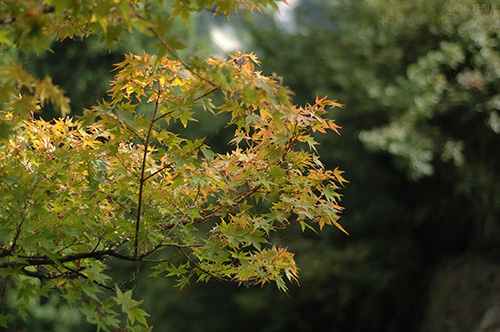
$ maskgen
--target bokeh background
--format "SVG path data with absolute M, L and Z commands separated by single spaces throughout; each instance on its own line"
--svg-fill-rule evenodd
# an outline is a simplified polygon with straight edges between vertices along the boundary
M 277 241 L 284 243 L 294 252 L 300 269 L 300 285 L 290 285 L 288 294 L 280 293 L 274 285 L 246 288 L 214 282 L 189 285 L 182 289 L 175 287 L 175 280 L 147 278 L 147 266 L 109 264 L 114 267 L 118 279 L 127 280 L 136 272 L 140 276 L 132 285 L 135 298 L 142 299 L 155 331 L 413 331 L 432 332 L 455 331 L 500 331 L 500 4 L 495 1 L 411 0 L 290 0 L 276 13 L 268 11 L 255 15 L 255 22 L 233 15 L 229 21 L 208 11 L 191 18 L 188 26 L 183 22 L 173 22 L 171 27 L 187 47 L 180 53 L 221 56 L 236 49 L 255 53 L 262 62 L 261 70 L 267 74 L 277 73 L 294 92 L 294 103 L 305 104 L 325 95 L 347 106 L 330 114 L 343 128 L 340 136 L 333 134 L 319 136 L 319 153 L 328 168 L 340 167 L 349 182 L 342 191 L 345 210 L 340 220 L 351 236 L 332 228 L 319 233 L 292 228 L 278 235 Z M 155 51 L 150 41 L 131 34 L 110 51 L 96 39 L 69 41 L 53 45 L 53 52 L 17 55 L 27 69 L 40 77 L 50 73 L 56 83 L 62 86 L 72 100 L 72 115 L 76 116 L 106 95 L 114 64 L 121 61 L 125 52 Z M 13 331 L 93 331 L 76 309 L 49 297 L 33 304 L 27 322 L 20 318 L 9 324 Z M 41 116 L 50 118 L 58 115 L 47 108 Z

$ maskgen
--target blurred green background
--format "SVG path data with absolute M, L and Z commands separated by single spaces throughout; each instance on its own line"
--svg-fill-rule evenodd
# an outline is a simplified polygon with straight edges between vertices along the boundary
M 500 321 L 500 5 L 493 1 L 373 0 L 346 1 L 324 0 L 291 0 L 278 14 L 270 12 L 255 16 L 255 23 L 232 15 L 230 22 L 207 11 L 192 19 L 187 28 L 183 21 L 172 25 L 188 48 L 182 51 L 185 55 L 196 53 L 219 56 L 234 49 L 256 53 L 262 63 L 261 70 L 267 74 L 278 73 L 295 93 L 294 101 L 301 105 L 326 95 L 347 106 L 330 114 L 343 128 L 340 137 L 334 134 L 318 137 L 321 143 L 318 149 L 324 163 L 332 169 L 338 166 L 350 182 L 342 191 L 345 210 L 341 220 L 350 237 L 332 228 L 318 234 L 293 228 L 276 236 L 294 252 L 300 269 L 300 285 L 291 285 L 288 295 L 281 293 L 272 285 L 251 288 L 215 283 L 190 285 L 181 290 L 175 287 L 175 280 L 147 278 L 147 267 L 115 265 L 117 277 L 127 281 L 136 271 L 141 277 L 131 286 L 135 298 L 144 300 L 143 308 L 151 314 L 149 322 L 159 331 L 499 331 Z M 142 53 L 143 48 L 155 53 L 152 44 L 131 34 L 110 52 L 95 39 L 54 44 L 54 53 L 20 54 L 25 66 L 40 77 L 48 74 L 68 92 L 74 116 L 106 96 L 113 64 L 122 60 L 124 52 Z M 13 331 L 93 331 L 77 311 L 52 298 L 34 304 L 28 322 L 17 320 L 10 325 Z M 46 109 L 43 116 L 49 118 L 57 115 Z

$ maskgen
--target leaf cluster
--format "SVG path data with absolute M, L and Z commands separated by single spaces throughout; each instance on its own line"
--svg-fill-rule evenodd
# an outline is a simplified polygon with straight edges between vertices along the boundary
M 115 41 L 125 29 L 136 28 L 156 37 L 161 45 L 159 55 L 129 54 L 116 67 L 109 100 L 98 103 L 78 119 L 66 117 L 47 122 L 33 115 L 48 101 L 58 105 L 65 114 L 68 102 L 61 90 L 48 79 L 36 80 L 15 63 L 2 72 L 5 109 L 0 111 L 1 123 L 13 125 L 0 143 L 0 195 L 4 203 L 0 208 L 0 272 L 6 289 L 16 293 L 20 312 L 24 312 L 31 299 L 57 291 L 69 304 L 78 303 L 87 320 L 106 330 L 117 330 L 123 319 L 130 330 L 149 330 L 147 315 L 132 298 L 131 290 L 123 291 L 106 273 L 109 258 L 151 265 L 155 276 L 174 276 L 183 286 L 193 278 L 203 281 L 212 279 L 243 284 L 262 284 L 272 281 L 282 290 L 286 290 L 284 279 L 297 280 L 298 273 L 293 254 L 273 244 L 271 235 L 276 231 L 298 223 L 303 229 L 333 225 L 346 232 L 338 222 L 341 209 L 338 189 L 346 182 L 338 168 L 333 171 L 324 168 L 315 149 L 314 132 L 338 131 L 339 125 L 324 116 L 329 108 L 341 105 L 324 97 L 302 107 L 291 104 L 289 91 L 277 77 L 264 75 L 255 68 L 259 63 L 255 55 L 236 52 L 225 59 L 214 58 L 182 60 L 159 31 L 152 16 L 152 3 L 135 1 L 108 1 L 77 3 L 69 1 L 50 1 L 43 4 L 27 2 L 17 9 L 8 1 L 1 13 L 18 47 L 36 47 L 39 40 L 56 34 L 59 40 L 101 32 L 106 42 Z M 189 13 L 217 4 L 216 11 L 227 15 L 238 8 L 251 11 L 272 1 L 174 1 L 172 18 L 179 15 L 185 19 Z M 187 130 L 198 120 L 198 108 L 228 120 L 222 128 L 214 128 L 212 137 L 191 140 L 168 129 L 170 124 L 179 123 Z M 234 132 L 226 153 L 213 152 L 209 144 L 223 130 Z M 36 24 L 41 27 L 32 38 L 20 32 L 20 24 Z M 117 296 L 104 298 L 102 292 L 114 290 Z

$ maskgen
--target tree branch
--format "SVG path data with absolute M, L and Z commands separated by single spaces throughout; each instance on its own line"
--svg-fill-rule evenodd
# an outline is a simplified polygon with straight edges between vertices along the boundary
M 137 214 L 135 231 L 134 252 L 134 256 L 137 260 L 138 256 L 139 234 L 142 214 L 143 198 L 143 193 L 144 185 L 147 179 L 145 175 L 146 169 L 146 165 L 149 143 L 150 145 L 151 136 L 153 128 L 155 122 L 155 118 L 158 111 L 159 103 L 159 99 L 157 99 L 155 104 L 155 108 L 148 131 L 146 139 L 144 145 L 144 152 L 142 162 L 141 174 L 139 183 L 138 204 L 138 209 Z M 161 91 L 158 91 L 158 95 L 160 95 Z
M 31 271 L 26 269 L 27 266 L 26 266 L 22 268 L 23 273 L 28 276 L 40 279 L 40 280 L 53 279 L 63 277 L 72 279 L 77 277 L 82 274 L 76 271 L 73 271 L 72 270 L 70 274 L 62 273 L 45 273 L 38 271 Z
M 5 24 L 11 24 L 17 21 L 18 17 L 22 15 L 21 13 L 21 15 L 4 17 L 5 18 L 0 18 L 0 25 Z M 55 12 L 55 7 L 53 6 L 47 6 L 42 9 L 42 14 L 46 14 Z
M 0 264 L 0 269 L 4 268 L 15 267 L 35 266 L 46 265 L 52 265 L 56 262 L 52 259 L 47 256 L 39 256 L 27 257 L 19 256 L 19 258 L 25 259 L 22 261 L 13 261 Z M 58 258 L 57 261 L 61 263 L 74 261 L 82 259 L 91 258 L 98 259 L 98 260 L 106 258 L 108 256 L 122 256 L 111 250 L 104 250 L 100 251 L 72 254 Z

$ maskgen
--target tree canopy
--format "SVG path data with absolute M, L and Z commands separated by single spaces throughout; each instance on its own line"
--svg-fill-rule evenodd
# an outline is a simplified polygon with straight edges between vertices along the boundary
M 55 294 L 79 308 L 90 322 L 105 330 L 150 330 L 141 302 L 132 298 L 132 290 L 110 278 L 108 259 L 138 262 L 150 265 L 153 277 L 175 277 L 182 286 L 194 279 L 198 281 L 217 280 L 243 284 L 259 285 L 272 281 L 282 290 L 286 290 L 285 280 L 297 280 L 298 272 L 293 253 L 272 239 L 273 232 L 298 224 L 302 230 L 333 225 L 347 234 L 338 221 L 341 210 L 339 190 L 345 181 L 339 169 L 325 169 L 316 151 L 315 133 L 338 132 L 339 126 L 326 116 L 328 109 L 343 105 L 323 97 L 301 107 L 291 103 L 291 93 L 278 76 L 266 76 L 255 67 L 260 63 L 255 55 L 236 51 L 225 58 L 180 57 L 178 50 L 184 46 L 169 29 L 170 22 L 181 18 L 187 23 L 191 14 L 206 10 L 229 17 L 234 11 L 247 15 L 266 6 L 277 7 L 274 0 L 220 1 L 160 1 L 114 0 L 77 2 L 68 0 L 40 1 L 2 1 L 0 9 L 0 42 L 4 50 L 42 51 L 50 48 L 53 42 L 96 35 L 109 47 L 120 41 L 124 33 L 140 34 L 156 40 L 157 54 L 127 54 L 116 66 L 108 100 L 98 101 L 80 117 L 70 117 L 70 100 L 48 75 L 40 80 L 28 72 L 12 57 L 9 64 L 1 69 L 0 84 L 1 121 L 0 162 L 0 273 L 5 297 L 13 299 L 12 306 L 24 315 L 31 300 Z M 205 137 L 188 138 L 185 132 L 202 119 L 213 134 Z M 209 143 L 224 132 L 230 135 L 225 152 L 215 152 Z M 53 121 L 42 120 L 39 115 L 50 102 L 63 116 Z M 225 122 L 216 128 L 202 112 Z M 0 325 L 5 327 L 9 317 L 1 314 Z M 169 5 L 170 11 L 159 11 L 161 5 Z M 182 130 L 173 130 L 172 124 L 180 124 Z
M 271 20 L 260 23 L 268 29 L 253 29 L 265 71 L 283 73 L 285 83 L 293 89 L 296 102 L 304 101 L 312 94 L 335 94 L 349 109 L 333 115 L 342 123 L 342 140 L 320 139 L 324 164 L 338 165 L 349 171 L 350 184 L 345 188 L 343 221 L 348 224 L 351 237 L 345 242 L 336 232 L 329 234 L 322 247 L 312 243 L 306 259 L 296 258 L 305 271 L 301 277 L 300 304 L 290 304 L 283 312 L 293 311 L 287 326 L 298 324 L 297 316 L 309 309 L 309 324 L 319 330 L 334 327 L 339 330 L 358 331 L 442 331 L 453 323 L 457 330 L 472 331 L 486 311 L 485 307 L 498 300 L 498 287 L 490 283 L 488 295 L 474 294 L 474 288 L 485 274 L 471 265 L 467 266 L 476 279 L 476 284 L 454 272 L 444 282 L 462 287 L 446 293 L 441 291 L 442 283 L 428 289 L 433 273 L 441 277 L 440 269 L 450 263 L 460 266 L 468 260 L 477 261 L 486 258 L 498 263 L 500 189 L 498 147 L 500 143 L 498 128 L 500 80 L 499 68 L 499 7 L 484 0 L 475 4 L 426 0 L 394 0 L 330 1 L 301 1 L 295 12 L 299 27 L 295 33 L 285 33 Z M 450 294 L 455 294 L 467 311 L 461 311 Z M 435 319 L 423 325 L 425 312 Z M 330 161 L 328 151 L 335 151 Z

